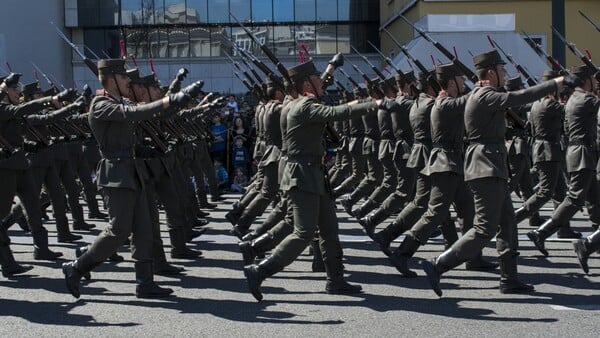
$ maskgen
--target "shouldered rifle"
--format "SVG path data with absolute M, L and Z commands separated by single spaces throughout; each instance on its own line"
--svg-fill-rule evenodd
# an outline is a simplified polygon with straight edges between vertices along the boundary
M 557 30 L 552 26 L 551 27 L 554 33 L 563 43 L 570 51 L 580 59 L 581 59 L 584 64 L 594 71 L 594 74 L 598 74 L 599 70 L 597 66 L 576 47 L 574 43 L 572 43 L 568 42 L 564 36 Z
M 351 63 L 351 65 L 356 72 L 362 77 L 367 84 L 368 90 L 370 90 L 374 92 L 381 97 L 385 97 L 383 92 L 376 83 L 373 82 L 359 67 L 354 64 Z
M 525 36 L 525 40 L 534 50 L 538 55 L 543 56 L 544 56 L 549 63 L 552 68 L 555 69 L 560 69 L 563 73 L 568 74 L 569 72 L 567 69 L 560 64 L 560 62 L 550 55 L 536 42 L 525 32 L 523 30 L 521 33 Z
M 90 70 L 97 76 L 98 76 L 98 69 L 96 64 L 88 58 L 86 57 L 84 53 L 80 51 L 78 47 L 72 42 L 66 36 L 53 22 L 51 22 L 58 34 L 75 52 L 81 57 L 83 61 Z
M 405 17 L 401 15 L 400 17 L 416 31 L 421 36 L 430 43 L 447 58 L 452 62 L 458 67 L 459 67 L 464 74 L 473 82 L 479 81 L 477 77 L 473 71 L 463 63 L 459 60 L 457 55 L 452 53 L 441 44 L 433 39 L 424 31 L 418 28 Z M 393 38 L 390 33 L 385 30 L 389 36 Z
M 259 74 L 255 74 L 256 81 L 251 77 L 245 69 L 242 69 L 239 63 L 240 62 L 235 61 L 228 53 L 224 52 L 224 53 L 230 60 L 236 69 L 237 69 L 242 72 L 245 77 L 250 81 L 252 82 L 252 84 L 256 83 L 257 80 L 259 84 L 263 80 L 257 75 Z
M 242 61 L 247 68 L 251 72 L 254 77 L 254 79 L 259 82 L 260 84 L 263 80 L 253 67 L 248 63 L 245 51 L 243 54 L 241 48 L 239 48 L 236 43 L 232 41 L 232 46 L 238 50 L 240 54 L 240 57 Z M 224 50 L 224 53 L 238 69 L 244 73 L 250 80 L 252 78 L 243 70 L 241 68 L 238 62 L 234 60 L 232 56 L 231 56 L 226 52 Z
M 359 84 L 350 76 L 345 72 L 343 68 L 339 68 L 340 73 L 342 73 L 355 88 L 360 88 Z
M 259 45 L 264 54 L 271 60 L 284 79 L 288 82 L 291 83 L 287 70 L 285 67 L 269 49 L 265 44 L 260 42 L 260 41 L 248 28 L 243 25 L 233 13 L 229 12 L 230 15 L 246 33 L 255 43 Z
M 529 86 L 535 86 L 537 83 L 537 81 L 531 77 L 531 76 L 520 64 L 515 61 L 511 54 L 506 53 L 496 41 L 491 38 L 491 36 L 487 35 L 487 37 L 492 47 L 498 49 L 511 64 L 516 68 L 518 72 L 524 76 Z
M 151 125 L 143 122 L 147 122 L 148 121 L 142 121 L 139 125 L 142 129 L 149 137 L 153 143 L 162 153 L 166 154 L 170 149 L 170 147 L 165 144 L 160 138 L 159 133 L 150 126 Z
M 588 16 L 583 12 L 580 10 L 577 11 L 581 14 L 579 15 L 583 16 L 599 33 L 600 31 L 600 26 L 599 26 Z
M 384 29 L 384 31 L 400 49 L 405 56 L 416 65 L 420 72 L 424 74 L 429 74 L 429 70 L 417 59 L 415 59 L 405 47 L 386 29 Z M 430 85 L 435 91 L 436 93 L 440 91 L 442 89 L 436 81 L 428 81 Z
M 0 146 L 10 154 L 15 154 L 18 150 L 13 147 L 4 137 L 0 135 Z
M 391 58 L 387 56 L 373 44 L 369 41 L 366 42 L 383 58 L 386 63 L 396 71 L 396 73 L 400 75 L 401 76 L 403 76 L 403 72 L 394 64 Z
M 355 47 L 351 46 L 350 46 L 352 50 L 366 62 L 380 79 L 383 81 L 385 81 L 385 77 L 374 64 L 371 63 L 366 56 L 362 55 Z

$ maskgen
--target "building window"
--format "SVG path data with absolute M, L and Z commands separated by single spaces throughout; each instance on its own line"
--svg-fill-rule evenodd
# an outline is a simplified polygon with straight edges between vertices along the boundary
M 273 22 L 273 0 L 252 0 L 252 20 L 254 23 L 269 22 Z M 277 2 L 280 0 L 274 0 Z
M 273 2 L 274 22 L 278 23 L 279 22 L 294 22 L 294 0 L 274 0 Z
M 308 22 L 306 21 L 312 22 L 316 21 L 316 13 L 315 0 L 295 0 L 295 21 L 304 22 Z
M 230 23 L 229 16 L 229 0 L 209 0 L 208 5 L 208 23 Z
M 207 23 L 208 21 L 208 5 L 207 0 L 186 0 L 186 5 L 187 5 L 186 9 L 188 17 L 187 22 L 188 24 Z
M 338 9 L 337 0 L 316 0 L 316 22 L 329 21 L 336 21 L 338 17 L 337 13 Z

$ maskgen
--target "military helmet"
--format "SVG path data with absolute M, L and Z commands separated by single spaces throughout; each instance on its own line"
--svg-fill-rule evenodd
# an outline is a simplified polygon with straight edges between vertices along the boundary
M 582 79 L 584 79 L 590 77 L 594 75 L 594 70 L 587 66 L 588 65 L 582 64 L 584 65 L 574 66 L 571 71 L 572 74 L 577 76 Z
M 440 81 L 450 79 L 452 79 L 457 76 L 463 76 L 464 74 L 455 64 L 451 63 L 446 63 L 448 64 L 441 64 L 436 66 L 435 72 L 437 80 Z
M 22 93 L 25 99 L 27 100 L 31 100 L 34 94 L 43 94 L 43 92 L 40 85 L 38 81 L 36 81 L 31 83 L 25 84 L 23 86 Z
M 477 55 L 473 57 L 473 62 L 477 70 L 487 69 L 492 68 L 498 64 L 505 65 L 507 62 L 503 61 L 498 51 L 497 50 L 493 50 L 488 52 Z
M 118 74 L 127 75 L 125 68 L 125 60 L 121 59 L 103 59 L 99 60 L 97 65 L 98 69 L 99 75 Z

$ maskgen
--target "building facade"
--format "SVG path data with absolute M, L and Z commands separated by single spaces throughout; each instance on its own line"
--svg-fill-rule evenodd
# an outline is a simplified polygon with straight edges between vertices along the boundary
M 367 41 L 379 44 L 378 30 L 379 24 L 379 2 L 370 0 L 65 0 L 65 25 L 71 32 L 76 44 L 92 59 L 121 56 L 124 47 L 127 55 L 134 55 L 143 75 L 150 73 L 150 62 L 162 82 L 168 82 L 180 66 L 190 69 L 190 80 L 203 79 L 209 90 L 230 93 L 240 93 L 246 90 L 236 77 L 228 55 L 239 56 L 234 45 L 263 58 L 266 64 L 272 65 L 264 56 L 261 49 L 239 26 L 233 16 L 251 30 L 260 42 L 269 48 L 286 65 L 292 65 L 303 59 L 313 58 L 322 68 L 333 53 L 350 53 L 351 46 L 362 52 L 370 52 Z M 77 83 L 91 81 L 94 77 L 75 56 L 73 62 L 73 75 Z M 354 56 L 354 63 L 360 64 L 360 59 Z

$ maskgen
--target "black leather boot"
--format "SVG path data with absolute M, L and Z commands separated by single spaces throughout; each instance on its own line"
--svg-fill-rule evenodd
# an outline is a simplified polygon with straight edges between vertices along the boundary
M 153 277 L 153 262 L 136 262 L 135 264 L 136 284 L 137 282 L 136 291 L 136 298 L 160 298 L 170 296 L 173 292 L 173 290 L 169 288 L 163 288 L 159 286 L 154 282 Z
M 225 217 L 232 225 L 236 225 L 245 208 L 244 207 L 240 202 L 235 202 L 232 207 L 232 210 L 231 210 L 225 214 Z
M 484 259 L 481 253 L 478 256 L 466 262 L 466 270 L 473 271 L 491 271 L 496 269 L 499 265 L 496 263 L 494 263 Z
M 7 245 L 0 245 L 0 265 L 2 269 L 2 275 L 5 277 L 10 277 L 22 274 L 33 269 L 33 266 L 25 265 L 21 265 L 16 262 L 9 246 Z
M 554 223 L 552 219 L 548 219 L 542 226 L 536 230 L 528 232 L 527 235 L 529 239 L 533 242 L 536 247 L 544 256 L 548 256 L 549 254 L 545 247 L 545 240 L 553 234 L 559 227 Z
M 437 295 L 441 297 L 443 293 L 440 287 L 440 279 L 442 274 L 461 264 L 462 262 L 457 255 L 452 249 L 448 249 L 436 258 L 428 261 L 423 261 L 423 268 L 426 274 L 432 288 Z
M 323 260 L 322 254 L 319 243 L 319 240 L 320 239 L 316 238 L 311 240 L 310 245 L 312 248 L 313 255 L 312 264 L 312 272 L 325 272 L 325 266 Z
M 364 217 L 375 208 L 377 204 L 376 202 L 369 199 L 366 201 L 358 207 L 353 209 L 352 212 L 353 216 L 360 220 L 360 219 Z
M 579 239 L 583 237 L 582 233 L 574 230 L 568 226 L 563 226 L 562 228 L 561 226 L 557 232 L 557 237 L 563 239 Z
M 67 223 L 60 222 L 60 225 L 57 221 L 57 238 L 58 242 L 63 243 L 71 243 L 82 239 L 83 237 L 79 235 L 72 234 Z
M 374 238 L 374 232 L 378 224 L 384 221 L 388 216 L 388 215 L 383 209 L 379 208 L 359 220 L 359 223 L 363 228 L 368 236 L 372 239 Z
M 530 214 L 528 210 L 524 207 L 521 207 L 516 210 L 515 211 L 515 216 L 517 224 L 518 224 L 524 220 L 529 217 Z
M 398 249 L 393 252 L 389 257 L 390 263 L 401 273 L 403 277 L 412 278 L 418 277 L 416 273 L 408 268 L 408 263 L 409 259 L 413 256 L 421 245 L 416 239 L 409 235 L 407 235 L 402 242 Z
M 164 276 L 174 276 L 181 275 L 185 270 L 184 268 L 175 266 L 167 262 L 166 259 L 158 259 L 153 262 L 153 268 L 154 274 Z
M 58 252 L 54 252 L 49 249 L 48 244 L 48 237 L 47 232 L 43 227 L 42 229 L 31 234 L 33 238 L 34 244 L 34 250 L 33 254 L 35 260 L 46 260 L 55 261 L 64 254 Z
M 86 253 L 81 256 L 74 261 L 66 263 L 63 263 L 62 268 L 67 288 L 72 295 L 76 298 L 80 298 L 80 292 L 79 287 L 80 281 L 82 277 L 90 272 L 97 264 L 93 259 L 90 254 Z
M 537 212 L 536 212 L 530 217 L 529 218 L 529 226 L 532 227 L 536 227 L 536 228 L 542 225 L 546 220 L 540 216 L 541 215 Z
M 273 239 L 270 233 L 266 233 L 251 241 L 247 241 L 241 242 L 238 245 L 243 257 L 243 262 L 245 266 L 253 264 L 255 259 L 259 253 L 263 253 L 270 249 L 274 246 Z
M 90 219 L 107 220 L 109 216 L 105 213 L 104 213 L 99 210 L 98 203 L 95 197 L 96 196 L 92 197 L 94 198 L 86 199 L 86 201 L 88 205 L 88 218 Z
M 397 220 L 391 222 L 387 227 L 377 233 L 373 235 L 373 241 L 378 244 L 380 249 L 386 256 L 390 256 L 392 254 L 392 250 L 389 248 L 392 242 L 396 237 L 394 234 L 395 230 L 400 227 Z
M 500 288 L 500 292 L 504 294 L 527 293 L 533 292 L 535 288 L 531 285 L 522 282 L 518 279 L 517 272 L 517 261 L 518 253 L 510 254 L 500 257 L 500 265 L 501 275 Z
M 234 225 L 230 231 L 230 234 L 236 237 L 241 240 L 249 231 L 248 229 L 244 229 L 236 225 Z
M 583 270 L 586 274 L 589 273 L 588 259 L 591 253 L 600 249 L 600 230 L 596 230 L 596 231 L 586 238 L 577 240 L 573 244 L 575 253 L 577 254 L 578 260 Z
M 334 200 L 338 198 L 344 194 L 345 193 L 345 189 L 342 188 L 344 187 L 339 186 L 335 188 L 334 187 L 333 192 L 332 190 Z
M 185 234 L 183 228 L 173 228 L 169 230 L 171 242 L 171 257 L 177 259 L 194 259 L 198 257 L 202 256 L 202 252 L 198 250 L 195 250 L 188 248 L 185 239 Z
M 355 203 L 356 203 L 355 198 L 354 196 L 353 198 L 353 194 L 350 194 L 343 198 L 342 198 L 340 203 L 348 215 L 353 216 L 352 212 L 352 208 Z
M 73 229 L 76 230 L 90 230 L 96 227 L 94 224 L 91 224 L 84 221 L 74 221 L 73 224 Z
M 343 273 L 344 273 L 344 268 L 342 262 L 341 257 L 330 257 L 324 261 L 324 265 L 327 273 L 327 281 L 325 290 L 329 294 L 339 294 L 343 295 L 348 294 L 356 294 L 362 292 L 362 287 L 359 285 L 352 285 L 345 281 Z
M 272 255 L 257 264 L 249 265 L 244 267 L 243 271 L 246 278 L 249 290 L 254 297 L 260 302 L 263 298 L 260 288 L 262 283 L 266 278 L 271 276 L 283 269 L 283 267 L 276 262 Z

